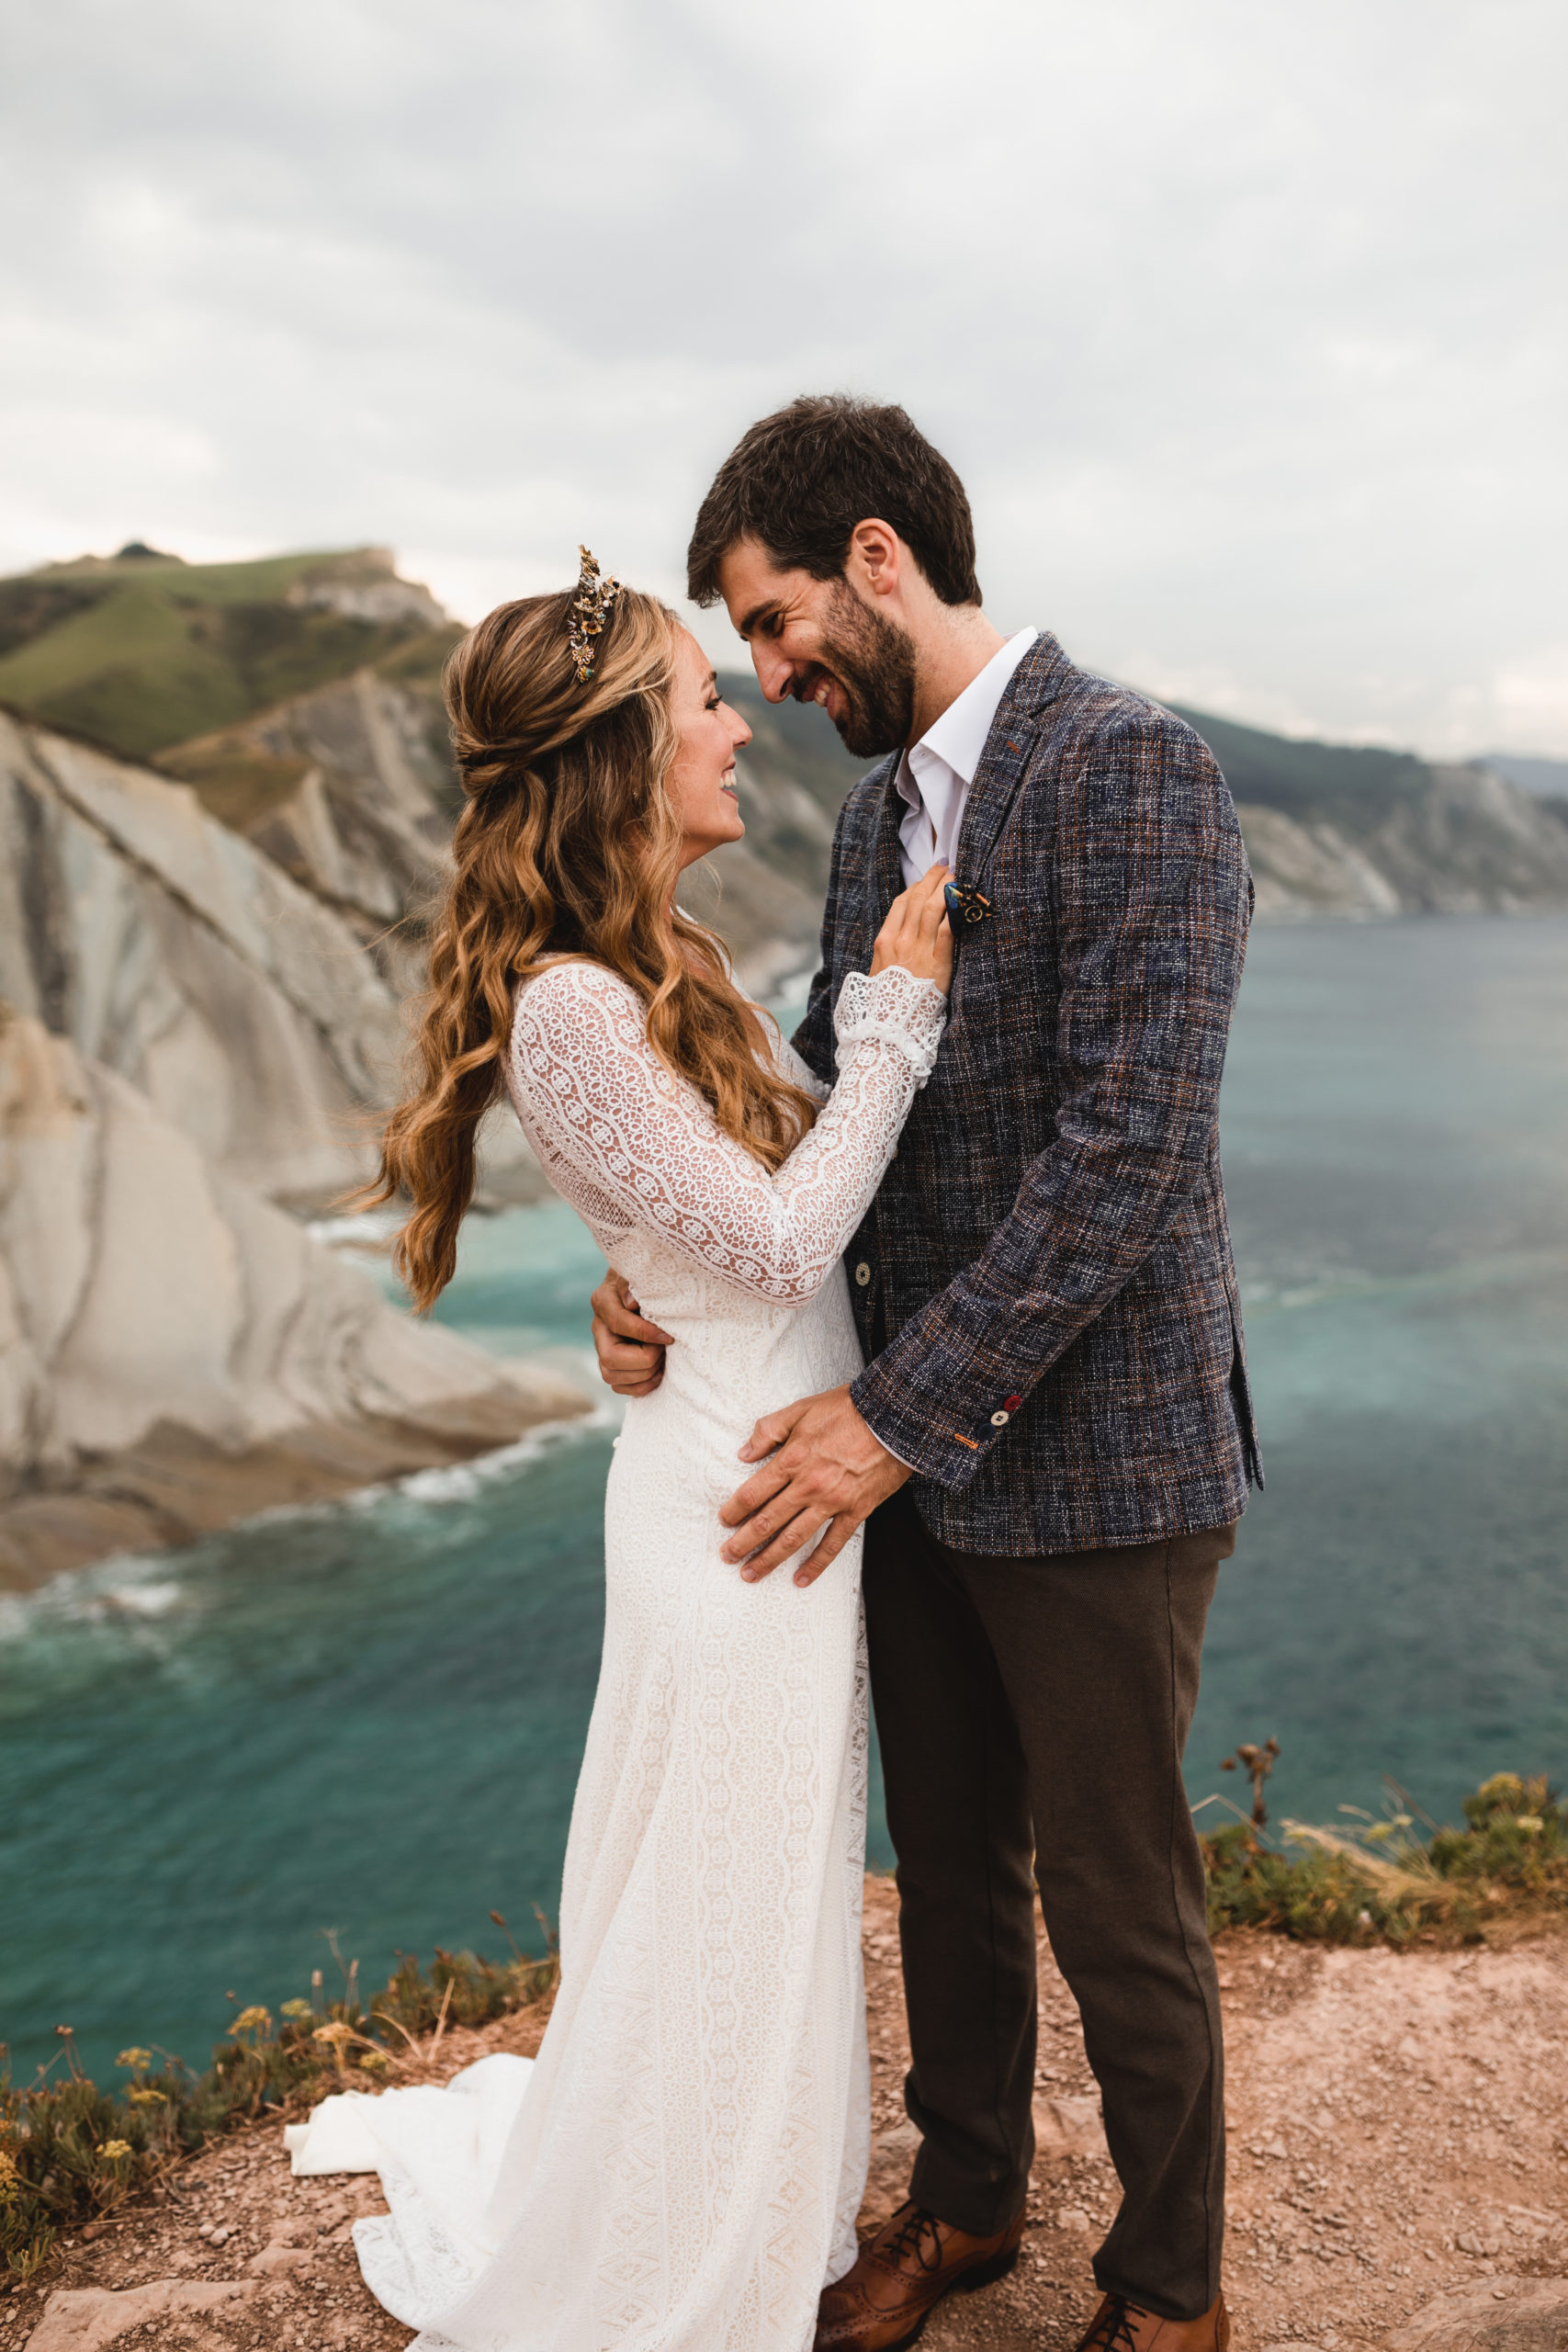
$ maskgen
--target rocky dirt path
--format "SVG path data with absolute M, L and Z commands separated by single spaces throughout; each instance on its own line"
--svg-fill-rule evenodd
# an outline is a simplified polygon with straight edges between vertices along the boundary
M 1568 2340 L 1568 1942 L 1562 1933 L 1463 1952 L 1335 1951 L 1260 1935 L 1229 1936 L 1219 1948 L 1230 2057 L 1231 2228 L 1227 2284 L 1238 2352 L 1393 2344 L 1402 2352 L 1564 2352 Z M 129 2209 L 0 2311 L 0 2352 L 96 2352 L 110 2344 L 153 2341 L 183 2352 L 252 2352 L 254 2347 L 400 2352 L 411 2337 L 371 2302 L 357 2278 L 348 2225 L 381 2204 L 374 2179 L 291 2180 L 276 2122 L 209 2149 L 180 2172 L 167 2194 Z M 922 2340 L 922 2352 L 1050 2352 L 1074 2343 L 1095 2302 L 1088 2260 L 1115 2196 L 1070 1996 L 1043 1952 L 1037 2162 L 1023 2258 L 1010 2280 L 940 2308 Z M 912 2145 L 899 2091 L 907 2052 L 898 1975 L 896 1895 L 888 1881 L 868 1881 L 866 1931 L 876 2141 L 863 2222 L 874 2226 L 902 2199 Z M 544 2025 L 537 2011 L 479 2031 L 446 2035 L 433 2069 L 439 2079 L 496 2047 L 532 2052 Z

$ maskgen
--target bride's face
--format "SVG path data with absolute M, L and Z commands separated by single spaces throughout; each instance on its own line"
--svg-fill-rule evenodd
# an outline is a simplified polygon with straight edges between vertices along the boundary
M 681 630 L 671 708 L 679 737 L 679 751 L 666 781 L 666 793 L 680 822 L 683 838 L 682 866 L 691 865 L 719 845 L 741 838 L 745 831 L 739 810 L 734 755 L 751 740 L 751 729 L 719 695 L 714 668 L 688 631 Z

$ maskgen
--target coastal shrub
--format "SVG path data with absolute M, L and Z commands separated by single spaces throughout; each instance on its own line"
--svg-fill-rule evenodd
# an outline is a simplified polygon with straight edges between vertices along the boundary
M 1277 1837 L 1269 1835 L 1252 1819 L 1239 1818 L 1202 1836 L 1211 1933 L 1242 1925 L 1342 1943 L 1476 1940 L 1500 1914 L 1568 1910 L 1568 1815 L 1544 1778 L 1496 1773 L 1463 1802 L 1464 1827 L 1425 1822 L 1395 1783 L 1382 1819 L 1346 1805 L 1348 1826 L 1338 1830 L 1286 1820 Z
M 341 2087 L 372 2087 L 414 2067 L 417 2037 L 450 2024 L 477 2024 L 541 2000 L 556 1981 L 556 1957 L 531 1958 L 513 1948 L 512 1959 L 497 1964 L 474 1954 L 438 1952 L 429 1969 L 405 1955 L 386 1987 L 366 2005 L 358 1994 L 356 1966 L 345 1972 L 344 1997 L 328 2003 L 315 1971 L 311 1998 L 286 2001 L 276 2018 L 261 2005 L 238 2009 L 207 2071 L 198 2075 L 170 2055 L 132 2045 L 116 2060 L 125 2079 L 112 2088 L 98 2086 L 80 2065 L 70 2028 L 57 2028 L 62 2051 L 30 2085 L 17 2086 L 0 2062 L 0 2280 L 23 2281 L 45 2263 L 61 2235 L 92 2223 L 133 2193 L 154 2186 L 177 2162 L 210 2139 L 269 2112 L 278 2117 Z
M 238 2009 L 206 2073 L 197 2075 L 169 2054 L 133 2045 L 118 2054 L 121 2081 L 110 2089 L 92 2082 L 77 2058 L 70 2028 L 60 2027 L 61 2052 L 29 2086 L 15 2086 L 0 2062 L 0 2289 L 36 2273 L 62 2234 L 89 2225 L 134 2192 L 148 2189 L 203 2143 L 265 2115 L 296 2111 L 336 2087 L 368 2087 L 423 2072 L 421 2039 L 495 2018 L 543 1999 L 557 1981 L 554 1946 L 539 1960 L 513 1946 L 505 1962 L 438 1950 L 428 1968 L 404 1955 L 385 1986 L 367 2002 L 358 1992 L 356 1963 L 344 1971 L 344 1997 L 329 2002 L 316 1970 L 310 1998 Z M 1270 1832 L 1261 1792 L 1279 1749 L 1272 1744 L 1235 1753 L 1253 1781 L 1254 1811 L 1202 1836 L 1211 1932 L 1243 1926 L 1347 1944 L 1476 1940 L 1499 1916 L 1568 1912 L 1568 1813 L 1544 1779 L 1496 1773 L 1463 1802 L 1463 1827 L 1426 1823 L 1394 1784 L 1382 1818 L 1342 1806 L 1350 1826 L 1336 1829 L 1288 1821 Z

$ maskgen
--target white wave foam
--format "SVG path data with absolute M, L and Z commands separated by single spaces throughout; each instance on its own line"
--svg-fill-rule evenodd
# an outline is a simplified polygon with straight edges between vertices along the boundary
M 156 1571 L 167 1566 L 168 1555 L 151 1553 L 141 1555 L 118 1555 L 78 1570 L 61 1573 L 37 1593 L 0 1599 L 0 1643 L 19 1641 L 48 1624 L 85 1625 L 144 1623 L 164 1618 L 188 1598 L 184 1584 Z
M 306 1230 L 311 1238 L 327 1248 L 366 1250 L 384 1252 L 404 1222 L 404 1214 L 389 1206 L 349 1216 L 322 1218 L 307 1222 Z
M 460 1464 L 434 1467 L 412 1474 L 393 1483 L 393 1490 L 420 1503 L 444 1504 L 471 1499 L 483 1487 L 583 1436 L 619 1427 L 623 1415 L 618 1400 L 596 1402 L 588 1415 L 539 1425 L 508 1445 Z M 367 1490 L 361 1500 L 373 1500 L 383 1488 Z
M 150 1582 L 142 1584 L 123 1584 L 106 1589 L 99 1598 L 105 1612 L 118 1610 L 131 1614 L 152 1618 L 162 1616 L 177 1605 L 183 1597 L 183 1587 L 175 1581 Z

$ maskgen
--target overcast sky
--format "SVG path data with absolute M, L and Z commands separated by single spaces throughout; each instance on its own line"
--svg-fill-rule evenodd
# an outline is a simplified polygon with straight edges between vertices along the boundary
M 1288 730 L 1407 743 L 1441 754 L 1500 747 L 1568 754 L 1564 76 L 1568 11 L 1553 0 L 10 0 L 1 38 L 4 368 L 0 394 L 0 569 L 148 539 L 195 559 L 384 541 L 464 619 L 504 595 L 569 580 L 581 537 L 622 576 L 674 594 L 695 501 L 744 424 L 800 390 L 844 389 L 903 401 L 964 474 L 976 506 L 987 607 L 999 627 L 1050 626 L 1077 659 L 1163 695 Z M 702 628 L 721 661 L 744 658 L 720 615 Z

